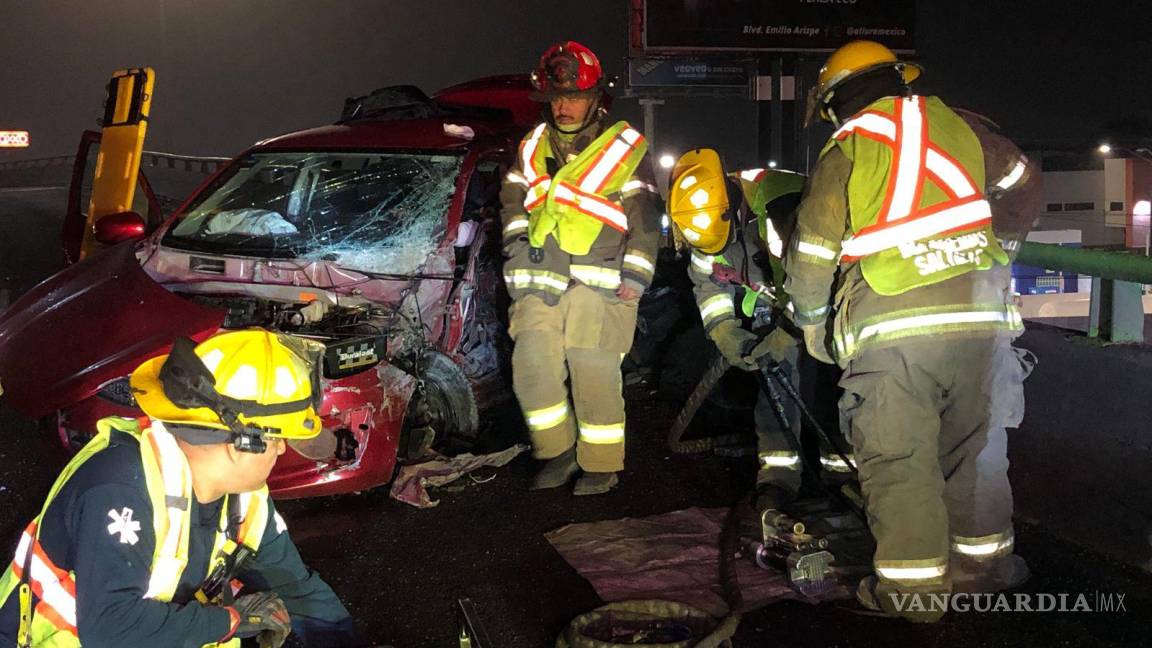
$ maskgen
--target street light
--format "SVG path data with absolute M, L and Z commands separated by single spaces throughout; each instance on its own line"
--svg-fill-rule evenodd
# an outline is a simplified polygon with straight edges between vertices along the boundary
M 1144 237 L 1145 241 L 1145 256 L 1152 256 L 1152 204 L 1147 200 L 1140 200 L 1132 207 L 1131 218 L 1131 226 L 1135 231 L 1142 227 L 1145 231 Z M 1101 142 L 1096 149 L 1099 154 L 1107 156 L 1113 154 L 1123 158 L 1135 158 L 1147 163 L 1152 163 L 1152 149 L 1143 146 L 1127 147 L 1115 147 L 1107 142 Z
M 673 167 L 675 163 L 675 158 L 672 154 L 664 153 L 659 159 L 659 163 L 661 167 L 665 169 L 669 169 Z
M 1133 157 L 1152 162 L 1152 149 L 1141 146 L 1128 147 L 1114 146 L 1107 142 L 1101 142 L 1096 149 L 1097 153 L 1101 155 L 1110 155 L 1114 154 L 1121 157 Z

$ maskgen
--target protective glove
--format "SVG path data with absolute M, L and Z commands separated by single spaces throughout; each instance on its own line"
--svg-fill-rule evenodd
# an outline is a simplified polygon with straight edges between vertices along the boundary
M 732 366 L 749 371 L 755 369 L 755 362 L 746 362 L 744 354 L 747 347 L 759 339 L 756 335 L 741 328 L 735 319 L 721 321 L 710 333 L 710 336 L 723 356 Z
M 644 286 L 633 280 L 629 279 L 624 279 L 619 287 L 616 291 L 616 296 L 620 299 L 626 301 L 638 300 L 643 294 L 645 290 Z
M 744 355 L 744 362 L 753 366 L 758 366 L 757 359 L 767 355 L 777 362 L 781 362 L 785 360 L 789 351 L 797 345 L 797 340 L 780 328 L 774 328 L 770 333 Z
M 528 238 L 525 236 L 520 236 L 504 244 L 503 249 L 503 255 L 506 260 L 510 260 L 517 257 L 528 248 Z
M 260 648 L 278 648 L 284 643 L 291 632 L 291 623 L 289 615 L 283 602 L 275 592 L 260 592 L 239 597 L 232 606 L 241 619 L 233 636 L 240 638 L 256 637 Z
M 823 324 L 803 326 L 805 344 L 808 352 L 815 359 L 825 364 L 836 365 L 826 345 L 826 329 L 824 324 Z

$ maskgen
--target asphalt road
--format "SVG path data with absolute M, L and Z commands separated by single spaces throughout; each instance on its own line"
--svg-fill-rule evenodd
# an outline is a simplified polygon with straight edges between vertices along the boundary
M 67 199 L 67 187 L 57 186 L 0 188 L 0 290 L 8 289 L 13 298 L 64 266 L 63 257 L 58 241 Z
M 564 490 L 530 493 L 526 490 L 534 467 L 532 459 L 520 458 L 481 485 L 470 480 L 433 492 L 442 502 L 437 509 L 417 510 L 389 499 L 384 491 L 279 504 L 304 558 L 332 584 L 371 639 L 407 648 L 457 646 L 453 604 L 460 597 L 472 598 L 497 647 L 512 648 L 549 647 L 570 619 L 601 604 L 592 587 L 575 573 L 544 540 L 543 533 L 573 522 L 644 516 L 695 506 L 724 506 L 737 500 L 751 484 L 752 460 L 676 456 L 665 450 L 662 439 L 675 407 L 634 389 L 629 395 L 628 471 L 620 488 L 606 497 L 574 498 Z M 736 637 L 736 646 L 748 646 L 1146 646 L 1152 629 L 1152 575 L 1066 541 L 1043 526 L 1023 521 L 1018 526 L 1018 551 L 1030 561 L 1035 577 L 1020 591 L 1036 593 L 1123 593 L 1126 611 L 1110 613 L 956 613 L 934 626 L 920 626 L 862 615 L 850 602 L 815 606 L 787 601 L 747 615 Z M 10 439 L 0 452 L 0 545 L 12 547 L 21 527 L 33 516 L 62 458 L 47 436 L 0 406 L 0 426 Z M 515 417 L 506 414 L 490 421 L 496 434 L 504 438 L 521 434 Z

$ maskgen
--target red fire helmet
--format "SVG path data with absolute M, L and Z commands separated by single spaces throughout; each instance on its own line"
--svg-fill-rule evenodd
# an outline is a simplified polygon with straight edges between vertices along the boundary
M 558 95 L 596 91 L 603 86 L 603 71 L 597 56 L 588 48 L 574 41 L 568 41 L 550 46 L 541 57 L 538 66 L 530 76 L 538 98 L 549 99 Z

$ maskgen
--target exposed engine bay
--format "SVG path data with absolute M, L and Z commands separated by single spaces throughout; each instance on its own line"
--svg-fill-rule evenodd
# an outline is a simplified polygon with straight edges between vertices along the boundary
M 409 299 L 396 306 L 365 302 L 352 306 L 333 305 L 319 299 L 303 302 L 287 302 L 252 296 L 185 293 L 184 297 L 196 303 L 227 312 L 222 328 L 232 329 L 260 327 L 304 338 L 322 345 L 322 365 L 325 390 L 331 394 L 352 393 L 360 396 L 359 410 L 372 409 L 378 405 L 366 392 L 377 385 L 381 391 L 379 408 L 404 407 L 404 422 L 398 442 L 398 457 L 401 461 L 418 459 L 434 448 L 441 451 L 467 449 L 478 430 L 478 413 L 469 383 L 485 380 L 485 375 L 468 375 L 495 363 L 483 362 L 481 356 L 496 356 L 491 344 L 472 345 L 458 363 L 426 342 L 422 312 L 405 307 Z M 355 462 L 371 424 L 372 412 L 342 410 L 338 398 L 329 398 L 322 413 L 326 429 L 317 439 L 291 445 L 298 453 L 317 461 Z M 393 402 L 407 393 L 406 403 Z

